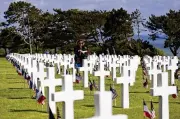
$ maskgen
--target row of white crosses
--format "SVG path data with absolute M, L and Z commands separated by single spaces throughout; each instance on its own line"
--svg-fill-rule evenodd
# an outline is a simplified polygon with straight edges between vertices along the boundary
M 143 60 L 145 61 L 147 69 L 148 68 L 149 68 L 148 71 L 149 77 L 150 75 L 150 81 L 153 78 L 155 78 L 155 81 L 157 76 L 154 75 L 156 75 L 160 72 L 162 72 L 160 71 L 166 72 L 166 70 L 170 70 L 171 71 L 170 76 L 170 81 L 171 85 L 175 84 L 174 75 L 175 72 L 178 68 L 177 64 L 178 62 L 178 58 L 176 57 L 171 57 L 169 56 L 165 57 L 159 56 L 153 57 L 153 58 L 149 56 L 145 56 Z M 156 68 L 159 66 L 161 69 Z
M 86 88 L 88 85 L 88 71 L 92 68 L 87 67 L 87 62 L 86 64 L 87 60 L 84 60 L 84 62 L 85 62 L 83 67 L 80 68 L 80 70 L 83 70 L 84 68 L 84 81 L 83 81 Z M 124 75 L 122 71 L 121 74 L 122 72 L 122 78 L 131 80 L 131 83 L 133 83 L 131 79 L 133 78 L 129 76 L 131 75 L 127 74 L 131 71 L 130 70 L 129 71 L 130 67 L 128 64 L 127 61 L 123 64 L 125 64 L 129 66 L 126 66 L 126 68 L 123 68 L 127 70 L 122 70 L 127 72 L 128 70 L 128 73 L 124 73 Z M 103 68 L 100 68 L 100 72 L 99 72 L 100 79 L 104 78 L 104 75 L 103 77 L 101 76 L 100 76 L 102 73 L 101 69 L 102 70 L 104 71 L 104 64 L 103 67 L 99 65 L 99 66 Z M 100 81 L 99 86 L 100 86 L 99 89 L 102 90 L 104 89 L 101 89 L 103 87 L 104 88 L 104 82 L 101 83 Z M 123 88 L 122 90 L 125 92 L 121 94 L 123 94 L 122 97 L 124 97 L 124 93 L 125 95 L 127 91 L 129 94 L 129 91 Z M 124 102 L 129 102 L 128 103 L 130 102 L 125 100 L 127 99 L 126 97 L 124 101 L 123 100 L 123 105 L 130 105 L 128 104 L 124 104 Z M 102 60 L 102 56 L 99 57 L 101 57 L 99 62 L 104 62 Z M 126 107 L 122 106 L 125 108 L 129 108 L 129 106 L 124 106 Z M 117 65 L 115 64 L 114 62 L 113 65 L 110 66 L 116 65 L 115 66 Z M 134 78 L 135 80 L 135 75 L 133 76 Z M 116 76 L 112 77 L 115 78 L 116 78 Z M 133 68 L 131 68 L 131 69 L 135 69 Z M 99 80 L 102 81 L 104 80 Z M 135 64 L 137 64 L 136 62 Z M 105 72 L 107 72 L 106 70 Z M 124 81 L 126 81 L 125 79 Z M 44 92 L 43 90 L 42 92 Z M 105 65 L 105 62 L 104 63 Z M 128 97 L 129 99 L 129 96 Z
M 177 94 L 177 87 L 175 86 L 169 86 L 168 83 L 168 72 L 165 72 L 165 70 L 172 70 L 171 75 L 172 76 L 173 74 L 173 77 L 170 78 L 171 84 L 174 84 L 174 74 L 175 70 L 178 68 L 177 65 L 178 59 L 177 61 L 176 57 L 171 57 L 167 58 L 163 57 L 157 56 L 153 59 L 151 57 L 147 56 L 145 58 L 144 56 L 145 63 L 146 61 L 146 66 L 150 68 L 149 73 L 151 76 L 151 85 L 150 94 L 153 96 L 159 96 L 159 119 L 169 119 L 169 98 L 168 100 L 169 95 L 176 94 Z M 162 64 L 166 64 L 167 65 L 167 69 L 158 69 L 157 66 Z M 161 61 L 163 62 L 165 61 L 170 63 L 160 63 Z M 150 63 L 148 65 L 148 61 L 149 59 Z M 165 58 L 166 60 L 164 60 Z
M 95 71 L 94 74 L 95 76 L 99 76 L 100 77 L 99 80 L 99 90 L 101 91 L 96 92 L 94 96 L 95 100 L 95 104 L 96 112 L 94 117 L 88 119 L 103 119 L 107 118 L 110 119 L 127 119 L 127 115 L 112 115 L 112 93 L 109 91 L 105 91 L 105 76 L 107 76 L 111 73 L 109 71 L 105 71 L 104 68 L 105 62 L 103 62 L 103 59 L 101 55 L 100 54 L 99 60 L 98 71 Z M 104 100 L 105 99 L 107 100 Z
M 64 101 L 65 103 L 63 111 L 65 118 L 72 119 L 74 118 L 73 105 L 73 101 L 75 100 L 79 100 L 84 98 L 83 91 L 77 91 L 77 95 L 73 90 L 72 79 L 72 75 L 64 75 L 64 79 L 55 79 L 55 68 L 53 67 L 48 67 L 47 72 L 47 79 L 43 81 L 43 80 L 44 79 L 40 80 L 41 85 L 43 84 L 45 88 L 45 86 L 49 87 L 48 96 L 49 104 L 54 114 L 55 112 L 55 103 L 57 102 Z M 95 117 L 91 118 L 92 119 L 103 119 L 106 117 L 116 119 L 122 117 L 120 118 L 125 119 L 128 117 L 125 115 L 112 116 L 112 105 L 111 92 L 109 92 L 105 91 L 105 76 L 110 74 L 110 72 L 109 71 L 105 71 L 104 68 L 105 63 L 102 56 L 100 56 L 99 59 L 99 66 L 98 71 L 94 71 L 94 75 L 100 77 L 99 83 L 99 87 L 100 91 L 95 93 L 95 97 L 96 111 Z M 152 82 L 158 82 L 156 83 L 152 83 L 151 91 L 151 95 L 154 96 L 161 96 L 160 99 L 160 115 L 161 119 L 168 119 L 169 115 L 168 96 L 168 95 L 172 94 L 177 93 L 175 88 L 177 87 L 173 86 L 168 87 L 168 76 L 167 72 L 163 72 L 163 74 L 161 70 L 155 69 L 157 68 L 157 63 L 153 61 L 151 70 L 152 69 L 157 72 L 158 71 L 155 75 L 157 74 L 157 78 L 153 77 Z M 132 80 L 132 79 L 129 75 L 130 70 L 128 63 L 129 62 L 124 63 L 126 64 L 122 63 L 123 65 L 121 68 L 121 77 L 114 78 L 117 84 L 121 83 L 123 85 L 121 90 L 122 92 L 122 104 L 123 108 L 129 108 L 129 84 L 133 85 Z M 57 86 L 58 85 L 62 85 L 63 90 L 60 92 L 55 92 L 55 86 Z M 82 67 L 81 70 L 83 70 L 87 64 L 86 62 L 83 69 Z M 33 70 L 33 64 L 30 69 L 32 68 Z M 102 99 L 106 98 L 106 100 Z M 71 95 L 74 94 L 74 96 Z M 88 71 L 90 70 L 85 70 Z M 103 107 L 105 106 L 106 108 Z
M 53 77 L 54 73 L 51 73 L 54 72 L 54 70 L 51 70 L 51 72 L 50 72 L 50 68 L 54 68 L 53 67 L 49 67 L 47 70 L 47 79 L 45 80 L 43 81 L 43 80 L 40 81 L 41 85 L 43 84 L 44 86 L 48 86 L 49 88 L 49 94 L 54 94 L 50 92 L 55 92 L 54 89 L 55 91 L 55 87 L 58 83 L 59 82 L 59 85 L 61 85 L 60 81 L 57 82 L 56 83 L 54 82 L 58 80 L 51 80 L 55 78 Z M 58 102 L 58 98 L 57 101 L 54 95 L 54 97 L 52 96 L 53 99 L 50 98 L 48 94 L 49 104 L 49 105 L 53 112 L 55 113 L 55 102 Z M 96 118 L 97 117 L 100 119 L 108 116 L 111 117 L 112 115 L 112 110 L 111 111 L 111 113 L 104 113 L 108 115 L 103 116 L 105 115 L 104 114 L 103 112 L 101 115 L 100 111 L 102 110 L 97 110 L 99 111 L 99 115 L 97 112 Z M 69 114 L 69 110 L 67 115 L 67 112 L 68 111 L 64 110 L 66 116 L 65 117 L 69 118 L 67 117 Z M 109 72 L 109 74 L 108 72 L 107 76 L 108 74 L 109 76 L 110 71 L 105 71 L 104 68 L 99 68 L 103 70 L 102 71 Z M 111 101 L 111 97 L 113 96 L 110 96 L 109 98 L 110 100 L 110 104 L 111 102 L 112 103 Z M 99 65 L 100 67 L 104 67 L 104 63 L 103 65 Z M 100 72 L 99 72 L 99 73 L 100 78 L 102 73 Z M 110 91 L 109 94 L 108 93 L 105 95 L 108 95 L 112 93 Z M 103 91 L 101 91 L 103 88 L 100 88 L 100 89 L 101 93 Z M 116 116 L 112 118 L 115 118 L 116 117 L 116 118 L 120 116 Z M 102 64 L 101 59 L 99 63 Z M 112 108 L 112 104 L 111 105 L 110 108 L 111 110 Z M 66 104 L 71 104 L 73 103 L 69 103 L 69 102 Z M 99 96 L 102 95 L 100 92 Z M 100 98 L 104 98 L 106 97 L 102 97 Z M 67 80 L 66 78 L 65 82 Z M 100 102 L 102 101 L 100 100 L 99 100 Z M 32 64 L 32 66 L 31 69 L 33 66 Z M 104 76 L 103 79 L 104 81 Z M 46 83 L 44 82 L 45 81 L 46 81 Z M 79 97 L 81 96 L 76 96 Z M 68 105 L 71 106 L 73 105 Z M 99 105 L 102 106 L 104 105 Z M 104 84 L 103 86 L 104 88 Z M 57 97 L 59 97 L 58 95 Z M 73 102 L 72 100 L 71 102 Z M 73 112 L 72 110 L 71 112 Z M 127 117 L 126 115 L 125 117 Z M 98 72 L 97 73 L 98 75 Z M 51 74 L 51 77 L 50 75 Z M 72 81 L 71 82 L 72 84 Z M 102 84 L 101 86 L 102 87 Z
M 169 95 L 176 94 L 177 94 L 177 90 L 176 88 L 178 87 L 174 86 L 169 86 L 168 83 L 168 72 L 162 72 L 160 73 L 159 73 L 157 77 L 158 77 L 157 80 L 157 86 L 152 86 L 150 90 L 150 94 L 153 96 L 159 96 L 159 119 L 169 119 Z M 152 82 L 154 82 L 154 79 L 152 79 Z

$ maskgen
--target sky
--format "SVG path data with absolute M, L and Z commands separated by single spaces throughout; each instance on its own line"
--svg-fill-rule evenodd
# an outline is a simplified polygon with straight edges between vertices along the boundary
M 110 10 L 114 8 L 117 9 L 122 7 L 130 13 L 136 9 L 138 9 L 142 12 L 142 16 L 146 18 L 152 14 L 159 15 L 161 15 L 166 13 L 170 10 L 168 9 L 178 10 L 179 7 L 180 9 L 180 0 L 20 0 L 22 1 L 26 1 L 31 3 L 39 8 L 40 8 L 43 10 L 47 10 L 52 11 L 53 8 L 60 8 L 64 10 L 76 8 L 83 10 L 91 10 L 95 9 L 100 10 Z M 7 10 L 9 3 L 13 2 L 14 1 L 21 1 L 19 0 L 0 0 L 0 11 L 1 17 L 2 15 L 5 10 Z
M 60 8 L 63 10 L 72 9 L 91 10 L 97 9 L 98 10 L 108 10 L 121 8 L 121 7 L 128 11 L 130 13 L 134 11 L 135 9 L 139 9 L 141 11 L 142 15 L 143 18 L 148 19 L 148 17 L 152 14 L 158 15 L 162 15 L 168 12 L 170 10 L 168 9 L 178 10 L 179 7 L 180 9 L 180 0 L 0 0 L 0 21 L 2 21 L 4 20 L 3 15 L 4 11 L 6 11 L 7 10 L 9 5 L 11 2 L 24 1 L 32 3 L 32 4 L 41 9 L 45 11 L 47 10 L 51 12 L 52 10 L 53 12 L 53 8 Z M 143 34 L 147 35 L 149 33 L 147 32 L 143 32 Z

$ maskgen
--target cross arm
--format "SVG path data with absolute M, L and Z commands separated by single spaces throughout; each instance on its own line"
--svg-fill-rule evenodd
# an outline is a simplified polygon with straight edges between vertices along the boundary
M 52 98 L 52 101 L 58 102 L 67 101 L 65 100 L 69 101 L 67 100 L 72 100 L 72 101 L 80 99 L 84 99 L 84 92 L 80 90 L 79 91 L 77 90 L 78 91 L 68 92 L 63 91 L 59 92 L 56 92 L 51 94 Z
M 160 96 L 165 95 L 165 93 L 168 95 L 177 93 L 176 92 L 176 86 L 167 86 L 169 87 L 165 87 L 161 88 L 163 87 L 151 88 L 150 90 L 150 94 L 153 96 Z
M 95 116 L 91 118 L 87 118 L 90 119 L 128 119 L 128 116 L 123 114 L 118 114 L 120 115 L 110 115 L 109 117 L 105 116 Z
M 62 80 L 61 79 L 57 79 L 51 80 L 48 79 L 41 81 L 44 86 L 51 86 L 49 85 L 53 86 L 57 86 L 57 85 L 61 86 L 62 84 Z

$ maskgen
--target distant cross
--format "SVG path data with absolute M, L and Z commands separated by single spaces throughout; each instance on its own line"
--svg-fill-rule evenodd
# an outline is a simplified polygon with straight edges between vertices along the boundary
M 122 98 L 121 104 L 123 108 L 129 108 L 129 85 L 131 82 L 132 81 L 128 75 L 128 68 L 127 67 L 129 66 L 123 66 L 121 70 L 122 74 L 121 72 L 121 77 L 119 77 L 115 78 L 116 83 L 118 84 L 122 84 L 121 89 L 121 100 Z
M 87 59 L 84 59 L 83 62 L 83 66 L 78 68 L 80 69 L 78 70 L 83 71 L 83 84 L 85 88 L 89 87 L 88 82 L 88 75 L 90 70 L 91 70 L 89 66 L 88 67 L 88 63 Z
M 121 115 L 123 114 L 117 115 L 113 115 L 112 112 L 112 93 L 109 91 L 105 92 L 96 92 L 94 95 L 95 108 L 96 108 L 95 116 L 91 118 L 86 118 L 89 119 L 128 119 L 128 116 L 126 115 Z
M 64 71 L 63 75 L 66 75 L 66 71 L 68 67 L 69 63 L 67 59 L 66 58 L 68 57 L 64 57 L 64 59 L 61 64 L 62 66 L 63 64 L 63 71 Z
M 39 62 L 37 66 L 37 74 L 38 82 L 39 86 L 38 84 L 38 89 L 41 89 L 43 95 L 45 95 L 44 90 L 44 86 L 43 82 L 45 78 L 46 76 L 47 78 L 47 74 L 44 70 L 45 68 L 44 63 L 40 62 Z
M 112 60 L 111 55 L 106 55 L 106 66 L 109 70 L 110 72 L 112 70 L 111 63 Z
M 55 87 L 57 86 L 61 86 L 62 84 L 62 79 L 55 79 L 55 67 L 48 67 L 47 70 L 47 79 L 41 81 L 41 83 L 45 86 L 43 87 L 48 87 L 47 95 L 47 99 L 49 104 L 48 108 L 50 107 L 52 111 L 53 114 L 56 114 L 56 106 L 54 101 L 52 101 L 52 97 L 51 94 L 55 92 Z
M 64 119 L 74 119 L 74 101 L 76 100 L 80 100 L 84 99 L 84 92 L 80 90 L 78 90 L 74 91 L 73 88 L 72 75 L 65 75 L 63 80 L 62 81 L 62 91 L 60 92 L 56 92 L 52 94 L 53 101 L 58 102 L 64 102 L 63 105 L 63 113 Z
M 33 72 L 32 65 L 32 61 L 31 63 L 32 58 L 27 58 L 27 68 L 26 66 L 28 74 L 31 75 L 31 72 Z
M 149 76 L 150 74 L 152 79 L 150 80 L 152 80 L 151 83 L 152 81 L 151 86 L 152 88 L 157 87 L 157 75 L 163 72 L 161 71 L 163 70 L 158 69 L 157 66 L 157 62 L 153 61 L 151 63 L 151 70 L 149 72 Z
M 61 69 L 60 64 L 61 63 L 57 63 L 57 74 L 61 74 L 61 70 L 60 67 Z
M 178 68 L 178 64 L 177 66 L 178 60 L 174 59 L 170 59 L 170 63 L 169 64 L 171 65 L 168 66 L 168 70 L 171 70 L 170 77 L 170 81 L 171 85 L 175 84 L 175 79 L 174 74 Z
M 105 62 L 102 61 L 102 56 L 100 56 L 99 59 L 99 63 L 98 67 L 99 65 L 98 71 L 95 71 L 94 74 L 95 76 L 99 76 L 100 77 L 99 82 L 99 90 L 101 91 L 105 91 L 105 76 L 111 75 L 110 74 L 110 72 L 109 71 L 105 71 L 104 67 L 105 63 Z
M 88 73 L 93 74 L 93 71 L 94 67 L 93 69 L 94 65 L 94 61 L 91 59 L 89 59 L 88 62 L 88 64 L 90 68 L 90 72 Z
M 116 76 L 117 72 L 116 74 L 116 68 L 120 65 L 115 61 L 117 61 L 114 57 L 112 60 L 111 66 L 112 70 L 112 74 L 113 82 L 115 80 Z
M 76 82 L 76 69 L 74 64 L 75 64 L 74 58 L 72 58 L 72 61 L 70 65 L 69 64 L 69 68 L 72 68 L 72 72 L 73 82 Z
M 33 86 L 37 87 L 37 60 L 33 60 L 32 58 L 31 63 L 31 67 L 32 71 L 30 75 L 31 75 L 31 79 L 33 83 Z
M 138 60 L 130 58 L 128 61 L 129 73 L 129 74 L 131 78 L 131 86 L 135 84 L 134 83 L 136 78 L 136 73 L 138 66 Z
M 168 86 L 168 72 L 163 72 L 162 71 L 161 76 L 162 77 L 158 78 L 158 87 L 152 88 L 150 90 L 150 94 L 153 96 L 159 96 L 159 119 L 169 119 L 169 98 L 168 100 L 169 95 L 174 94 L 178 93 L 177 92 L 176 86 Z

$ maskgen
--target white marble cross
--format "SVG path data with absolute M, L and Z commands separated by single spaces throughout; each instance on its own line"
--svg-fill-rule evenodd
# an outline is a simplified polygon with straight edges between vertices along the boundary
M 60 92 L 56 92 L 52 94 L 52 97 L 53 101 L 58 102 L 64 102 L 63 105 L 63 116 L 64 118 L 62 119 L 74 119 L 74 101 L 76 100 L 80 100 L 84 99 L 84 91 L 80 90 L 76 90 L 76 91 L 73 90 L 73 86 L 72 75 L 65 75 L 63 80 L 62 81 L 62 91 Z
M 37 66 L 37 72 L 38 84 L 39 84 L 37 88 L 40 90 L 41 89 L 43 95 L 45 95 L 44 90 L 44 86 L 43 81 L 45 78 L 46 76 L 47 78 L 47 74 L 44 70 L 45 68 L 44 63 L 40 62 L 39 62 Z
M 83 82 L 84 88 L 85 88 L 89 87 L 88 82 L 88 77 L 89 79 L 88 75 L 90 70 L 92 70 L 88 67 L 88 63 L 87 59 L 84 59 L 83 62 L 83 66 L 78 68 L 80 69 L 79 70 L 84 72 L 83 75 Z
M 170 65 L 168 66 L 168 70 L 172 71 L 170 73 L 170 81 L 171 85 L 175 84 L 175 79 L 174 74 L 178 68 L 177 64 L 178 62 L 178 60 L 174 59 L 170 59 Z
M 25 66 L 29 75 L 31 75 L 32 71 L 33 73 L 32 62 L 32 58 L 28 57 L 27 60 L 27 64 Z
M 161 70 L 157 68 L 157 62 L 153 61 L 155 62 L 151 62 L 151 70 L 149 71 L 149 75 L 150 74 L 152 79 L 151 80 L 151 87 L 153 88 L 157 87 L 157 78 L 158 74 L 162 73 L 162 70 Z
M 109 91 L 105 91 L 107 92 L 96 92 L 94 95 L 95 108 L 96 108 L 95 116 L 91 118 L 87 118 L 90 119 L 128 119 L 128 116 L 123 114 L 115 115 L 112 114 L 112 93 Z
M 60 63 L 56 63 L 57 65 L 57 74 L 61 74 L 61 70 Z
M 115 80 L 116 76 L 117 72 L 116 74 L 116 68 L 120 65 L 115 61 L 117 61 L 116 58 L 113 58 L 112 61 L 111 65 L 110 65 L 112 69 L 112 74 L 113 82 Z
M 32 70 L 31 75 L 31 79 L 33 83 L 33 87 L 36 87 L 37 89 L 37 60 L 33 60 L 32 58 L 31 62 L 31 66 Z
M 62 66 L 63 64 L 63 72 L 64 70 L 63 75 L 66 75 L 66 71 L 68 67 L 69 63 L 68 60 L 65 59 L 68 57 L 64 57 L 64 59 L 61 64 Z
M 124 58 L 123 60 L 122 56 L 119 56 L 119 60 L 117 62 L 119 65 L 119 73 L 121 73 L 121 69 L 123 62 L 124 64 Z
M 130 85 L 133 86 L 135 82 L 136 76 L 136 72 L 138 68 L 138 60 L 130 58 L 128 61 L 128 62 L 129 76 L 131 81 Z
M 47 99 L 49 103 L 47 104 L 49 104 L 48 108 L 48 110 L 50 106 L 51 109 L 53 114 L 56 114 L 56 106 L 54 101 L 52 101 L 52 97 L 51 94 L 55 92 L 55 87 L 57 86 L 61 86 L 62 84 L 62 79 L 55 79 L 55 67 L 48 67 L 47 70 L 47 79 L 43 80 L 41 80 L 41 81 L 44 86 L 44 87 L 48 87 L 47 95 Z
M 153 96 L 159 96 L 159 119 L 169 119 L 169 98 L 168 100 L 169 95 L 174 94 L 176 94 L 177 93 L 176 86 L 168 86 L 168 72 L 162 72 L 161 75 L 162 76 L 158 78 L 158 86 L 154 88 L 151 88 L 150 90 L 150 94 Z
M 105 62 L 102 61 L 102 56 L 100 56 L 99 59 L 99 63 L 98 67 L 99 65 L 98 71 L 96 71 L 94 72 L 94 76 L 99 76 L 100 77 L 99 82 L 99 90 L 101 91 L 105 91 L 105 76 L 111 75 L 110 74 L 110 72 L 109 71 L 105 71 L 104 67 L 105 63 Z
M 151 70 L 148 71 L 148 72 L 150 76 L 150 80 L 154 79 L 153 80 L 153 83 L 151 83 L 151 87 L 154 86 L 152 87 L 157 86 L 157 75 L 162 72 L 162 70 L 157 68 L 158 64 L 156 61 L 152 61 L 151 64 Z
M 72 58 L 72 62 L 70 63 L 69 68 L 72 68 L 72 72 L 73 82 L 76 82 L 76 71 L 74 58 Z
M 131 80 L 128 74 L 127 66 L 123 66 L 121 70 L 122 74 L 121 72 L 121 77 L 119 77 L 115 78 L 115 82 L 118 84 L 122 84 L 121 89 L 121 99 L 122 97 L 121 106 L 124 108 L 129 108 L 129 85 L 131 82 Z

